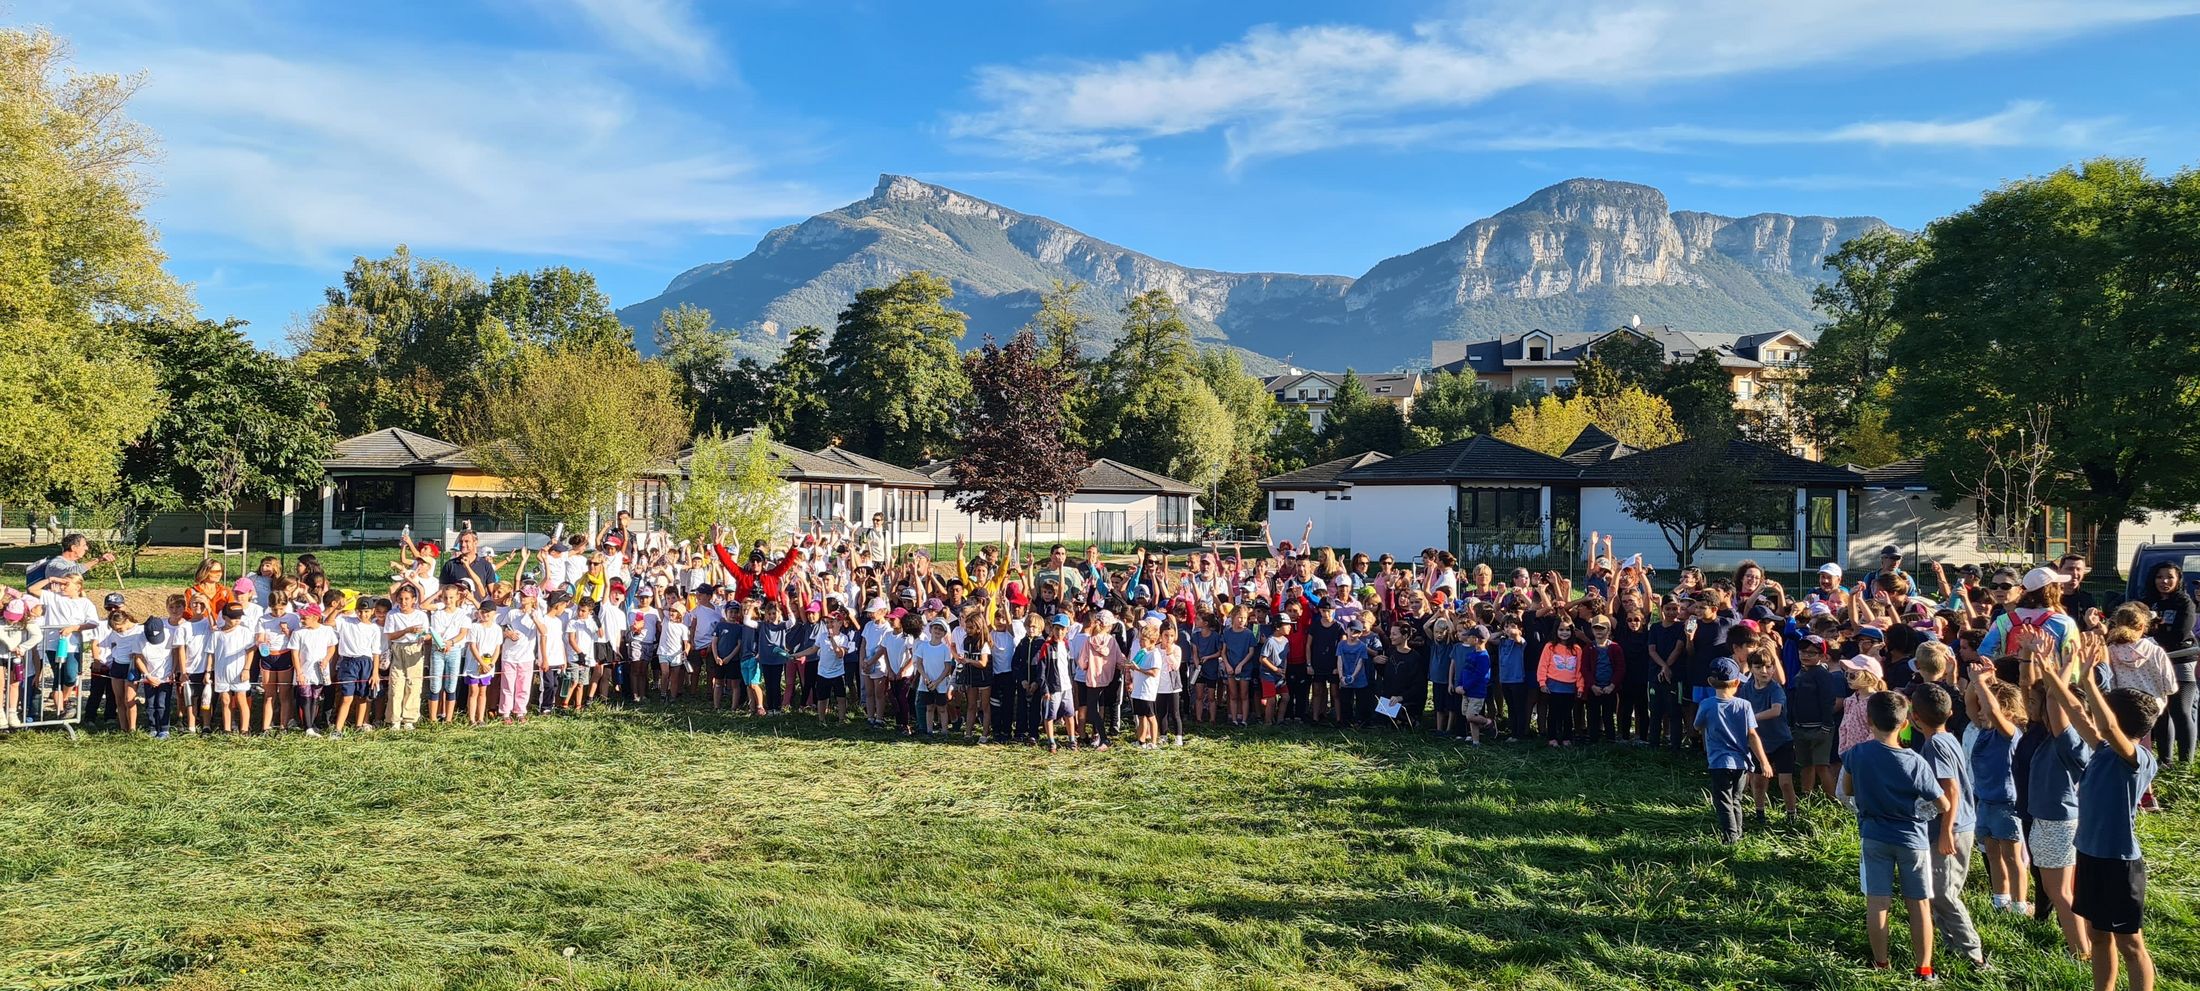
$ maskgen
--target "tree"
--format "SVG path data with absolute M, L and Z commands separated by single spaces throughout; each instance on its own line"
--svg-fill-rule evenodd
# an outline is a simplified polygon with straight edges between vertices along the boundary
M 1048 291 L 1042 295 L 1040 306 L 1026 326 L 1041 338 L 1044 360 L 1071 376 L 1071 387 L 1062 399 L 1070 440 L 1087 450 L 1096 446 L 1091 429 L 1098 397 L 1096 385 L 1101 376 L 1097 363 L 1085 354 L 1081 340 L 1088 335 L 1092 318 L 1074 305 L 1078 296 L 1086 287 L 1083 283 L 1055 280 Z
M 1561 454 L 1590 423 L 1587 406 L 1580 398 L 1562 399 L 1554 395 L 1543 395 L 1532 405 L 1515 409 L 1506 425 L 1497 429 L 1493 435 L 1496 439 L 1555 457 Z
M 1714 530 L 1779 526 L 1792 512 L 1793 490 L 1757 486 L 1751 482 L 1751 463 L 1736 460 L 1732 429 L 1713 418 L 1688 441 L 1634 456 L 1635 466 L 1617 492 L 1626 513 L 1634 519 L 1657 526 L 1681 568 L 1689 567 Z
M 953 291 L 946 279 L 923 271 L 911 273 L 886 286 L 859 291 L 855 302 L 840 315 L 835 334 L 826 349 L 827 388 L 842 444 L 859 453 L 901 463 L 925 460 L 955 449 L 955 415 L 969 392 L 956 342 L 965 334 L 965 315 L 945 307 Z
M 1575 400 L 1583 406 L 1590 422 L 1622 444 L 1641 450 L 1649 450 L 1679 441 L 1684 437 L 1673 410 L 1665 400 L 1649 394 L 1637 386 L 1627 386 L 1615 394 L 1600 396 L 1583 395 Z
M 2038 178 L 2012 182 L 1927 228 L 1925 254 L 1900 282 L 1892 314 L 1899 327 L 1888 353 L 1903 382 L 1891 399 L 1892 422 L 1914 428 L 1935 488 L 1953 492 L 1956 480 L 1978 476 L 1987 456 L 1978 440 L 2008 431 L 2015 411 L 2042 406 L 2052 419 L 2045 443 L 2051 453 L 2038 497 L 2073 510 L 2073 532 L 2113 527 L 2143 510 L 2189 507 L 2200 495 L 2200 435 L 2186 426 L 2200 420 L 2200 251 L 2200 171 L 2153 179 L 2134 161 L 2095 160 Z
M 1876 467 L 1890 464 L 1905 457 L 1905 447 L 1889 423 L 1889 413 L 1883 398 L 1858 410 L 1853 424 L 1835 438 L 1824 449 L 1825 459 L 1831 462 Z
M 1223 409 L 1212 391 L 1200 381 L 1190 329 L 1181 318 L 1174 300 L 1157 289 L 1129 299 L 1123 307 L 1123 330 L 1101 365 L 1095 419 L 1088 424 L 1088 433 L 1101 440 L 1100 451 L 1104 456 L 1150 470 L 1172 473 L 1171 462 L 1184 453 L 1189 430 L 1204 430 L 1210 425 L 1183 419 L 1205 409 Z M 1217 458 L 1226 455 L 1236 428 L 1224 412 L 1219 418 L 1223 440 L 1215 449 Z M 1190 397 L 1195 390 L 1204 398 Z
M 825 446 L 831 437 L 829 418 L 832 412 L 825 390 L 828 373 L 823 342 L 824 330 L 813 325 L 806 325 L 796 329 L 779 355 L 763 373 L 762 424 L 785 443 L 804 450 L 813 450 Z
M 435 436 L 445 436 L 479 390 L 480 379 L 472 371 L 490 356 L 500 363 L 513 356 L 501 335 L 485 340 L 481 333 L 485 287 L 475 275 L 445 261 L 417 258 L 403 244 L 383 259 L 355 258 L 338 286 L 327 288 L 324 303 L 290 334 L 300 372 L 325 386 L 338 432 L 347 437 L 395 426 Z
M 227 514 L 243 498 L 276 499 L 318 486 L 334 439 L 323 389 L 289 362 L 253 346 L 240 331 L 241 322 L 186 321 L 142 324 L 137 335 L 157 375 L 158 387 L 167 400 L 150 430 L 123 449 L 121 497 L 134 519 L 145 519 L 153 513 L 187 507 Z
M 500 477 L 526 510 L 552 516 L 575 526 L 584 525 L 590 510 L 611 507 L 621 487 L 667 462 L 688 436 L 688 413 L 679 405 L 679 384 L 662 365 L 645 362 L 633 353 L 554 350 L 531 357 L 514 377 L 491 385 L 483 398 L 488 440 L 473 445 L 471 455 L 482 468 Z
M 1425 377 L 1423 390 L 1415 400 L 1405 447 L 1412 449 L 1431 447 L 1492 431 L 1496 427 L 1494 391 L 1470 372 L 1459 374 L 1438 372 Z
M 1853 238 L 1827 258 L 1823 266 L 1835 272 L 1835 278 L 1813 290 L 1813 303 L 1831 318 L 1819 327 L 1819 337 L 1805 358 L 1806 374 L 1796 392 L 1795 405 L 1802 435 L 1829 449 L 1868 412 L 1885 410 L 1881 389 L 1893 368 L 1891 349 L 1901 329 L 1895 309 L 1899 285 L 1927 254 L 1927 240 L 1882 227 Z
M 620 321 L 591 273 L 564 266 L 551 266 L 536 271 L 499 274 L 490 281 L 484 305 L 483 362 L 499 363 L 529 349 L 572 349 L 601 352 L 633 349 L 633 332 Z
M 1669 404 L 1677 421 L 1693 431 L 1695 424 L 1712 422 L 1730 430 L 1738 425 L 1739 417 L 1735 409 L 1732 378 L 1720 363 L 1717 351 L 1699 350 L 1690 360 L 1672 365 L 1665 369 L 1658 395 Z
M 1322 456 L 1321 440 L 1313 428 L 1311 418 L 1300 410 L 1283 407 L 1276 432 L 1270 438 L 1268 447 L 1273 461 L 1274 473 L 1294 471 L 1317 462 Z
M 667 515 L 668 530 L 678 538 L 699 543 L 707 538 L 713 524 L 732 526 L 736 538 L 766 538 L 783 530 L 789 511 L 789 501 L 768 429 L 759 428 L 737 437 L 715 429 L 697 437 L 688 456 L 685 485 L 673 501 Z
M 1371 451 L 1394 455 L 1404 451 L 1405 425 L 1403 415 L 1394 404 L 1373 397 L 1355 372 L 1348 367 L 1325 415 L 1322 436 L 1326 457 L 1331 459 Z
M 734 355 L 732 336 L 718 329 L 711 311 L 688 302 L 677 307 L 660 311 L 651 334 L 657 351 L 657 360 L 681 383 L 683 404 L 693 411 L 698 431 L 716 422 L 710 403 L 724 381 Z
M 1594 344 L 1589 355 L 1576 366 L 1577 393 L 1591 396 L 1614 395 L 1630 387 L 1648 390 L 1658 386 L 1665 372 L 1665 347 L 1661 342 L 1637 330 L 1626 329 L 1613 332 Z
M 980 349 L 964 356 L 965 372 L 971 384 L 972 400 L 964 419 L 961 452 L 952 465 L 957 508 L 989 521 L 1015 523 L 1038 517 L 1048 501 L 1064 499 L 1076 486 L 1078 474 L 1090 463 L 1086 453 L 1071 442 L 1063 401 L 1073 382 L 1068 374 L 1049 361 L 1036 332 L 1026 327 L 1002 347 L 988 339 Z
M 142 79 L 71 72 L 63 44 L 50 33 L 0 29 L 0 407 L 8 411 L 7 429 L 0 432 L 0 503 L 37 505 L 94 498 L 113 490 L 123 447 L 153 424 L 161 405 L 153 374 L 121 320 L 188 316 L 188 295 L 165 271 L 154 228 L 140 215 L 144 191 L 137 169 L 151 158 L 151 135 L 123 112 Z
M 1273 449 L 1281 427 L 1291 419 L 1306 424 L 1307 418 L 1300 412 L 1283 408 L 1261 380 L 1245 371 L 1240 357 L 1224 349 L 1201 351 L 1197 358 L 1200 380 L 1205 383 L 1228 412 L 1234 428 L 1232 445 L 1205 507 L 1213 518 L 1240 521 L 1257 518 L 1261 496 L 1258 487 L 1259 478 L 1282 471 Z

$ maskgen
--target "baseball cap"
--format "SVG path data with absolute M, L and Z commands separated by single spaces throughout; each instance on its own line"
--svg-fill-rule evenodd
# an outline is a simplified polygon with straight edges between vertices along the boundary
M 232 586 L 233 591 L 241 595 L 257 595 L 256 587 L 249 576 L 239 578 Z
M 909 610 L 898 607 L 889 612 L 889 617 L 893 619 L 898 620 L 907 615 Z
M 0 608 L 0 619 L 9 622 L 21 622 L 28 617 L 28 608 L 27 599 L 19 597 L 9 600 L 4 608 Z
M 1859 656 L 1842 660 L 1841 664 L 1846 670 L 1867 672 L 1879 678 L 1884 678 L 1884 671 L 1880 662 L 1874 658 Z
M 816 600 L 812 600 L 803 607 L 804 612 L 817 613 L 823 612 L 823 606 L 821 602 Z
M 1052 618 L 1050 622 L 1051 626 L 1066 628 L 1071 625 L 1070 619 L 1067 614 L 1057 613 Z
M 1610 617 L 1601 614 L 1595 616 L 1590 619 L 1588 625 L 1593 628 L 1610 628 L 1612 624 Z
M 1752 607 L 1748 615 L 1749 619 L 1762 623 L 1776 621 L 1778 617 L 1774 610 L 1767 605 L 1760 603 Z
M 159 646 L 165 643 L 169 627 L 164 617 L 153 617 L 146 620 L 142 627 L 142 631 L 146 644 L 153 646 Z
M 110 611 L 123 608 L 125 604 L 125 599 L 121 592 L 112 592 L 105 595 L 103 599 L 103 605 L 105 609 Z
M 1843 576 L 1844 570 L 1840 564 L 1833 562 L 1827 562 L 1818 568 L 1818 573 L 1830 576 L 1838 580 Z
M 887 600 L 882 597 L 873 597 L 867 605 L 866 610 L 874 612 L 887 610 L 889 607 Z
M 1367 628 L 1364 619 L 1354 618 L 1348 625 L 1349 630 L 1356 633 L 1365 632 Z
M 2031 570 L 2024 575 L 2022 582 L 2025 591 L 2035 591 L 2053 584 L 2058 584 L 2069 581 L 2068 575 L 2054 568 L 2042 566 Z
M 1821 651 L 1826 651 L 1829 647 L 1828 643 L 1824 637 L 1813 635 L 1809 635 L 1801 638 L 1801 643 L 1805 646 Z
M 920 600 L 916 589 L 912 588 L 902 588 L 898 594 L 898 598 L 903 601 L 914 603 Z
M 1714 659 L 1711 666 L 1711 680 L 1719 682 L 1731 682 L 1738 681 L 1741 676 L 1740 670 L 1732 658 L 1722 658 Z
M 522 597 L 536 597 L 541 594 L 541 590 L 539 586 L 535 584 L 526 584 L 519 587 L 518 594 Z
M 925 600 L 922 607 L 926 611 L 936 611 L 944 608 L 945 604 L 942 600 L 936 597 L 932 597 Z
M 1902 549 L 1892 544 L 1888 545 L 1879 549 L 1879 557 L 1902 557 Z
M 1886 638 L 1884 632 L 1879 626 L 1864 626 L 1857 629 L 1857 634 L 1860 638 L 1878 641 L 1882 641 Z
M 308 604 L 299 610 L 301 617 L 320 617 L 323 613 L 322 607 L 317 604 Z

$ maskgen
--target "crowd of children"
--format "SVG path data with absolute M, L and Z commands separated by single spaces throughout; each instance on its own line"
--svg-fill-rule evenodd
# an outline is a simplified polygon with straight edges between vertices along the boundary
M 1592 534 L 1585 578 L 1464 566 L 1439 549 L 1405 562 L 1275 540 L 1254 559 L 1208 547 L 1179 558 L 1149 550 L 1116 564 L 1056 544 L 1039 557 L 958 546 L 951 562 L 887 547 L 885 523 L 823 525 L 740 549 L 716 531 L 692 546 L 638 527 L 623 513 L 594 535 L 556 533 L 505 569 L 470 531 L 446 551 L 407 539 L 386 596 L 335 589 L 308 554 L 286 570 L 272 557 L 232 584 L 213 560 L 157 616 L 133 617 L 116 595 L 98 609 L 85 598 L 83 568 L 57 558 L 0 606 L 8 726 L 74 711 L 127 731 L 349 734 L 435 722 L 505 723 L 612 702 L 633 705 L 693 698 L 763 717 L 789 710 L 916 737 L 1083 748 L 1182 746 L 1190 729 L 1294 724 L 1421 728 L 1477 746 L 1487 739 L 1559 748 L 1610 743 L 1698 750 L 1706 758 L 1717 837 L 1733 843 L 1776 802 L 1790 819 L 1813 793 L 1856 810 L 1874 963 L 1888 965 L 1888 918 L 1899 883 L 1920 976 L 1930 976 L 1936 938 L 1979 966 L 1986 960 L 1964 898 L 1974 846 L 1983 848 L 1993 909 L 2054 915 L 2071 949 L 2112 984 L 2121 959 L 2140 988 L 2153 974 L 2139 930 L 2146 872 L 2132 828 L 2160 760 L 2190 764 L 2193 606 L 2175 569 L 2147 578 L 2157 596 L 2101 614 L 2079 588 L 2082 559 L 2020 573 L 1933 570 L 1940 593 L 1926 596 L 1889 547 L 1878 570 L 1853 584 L 1830 562 L 1792 593 L 1751 562 L 1720 578 L 1685 568 L 1672 588 Z

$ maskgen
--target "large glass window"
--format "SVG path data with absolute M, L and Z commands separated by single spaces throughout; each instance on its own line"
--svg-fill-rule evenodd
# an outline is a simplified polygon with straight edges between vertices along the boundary
M 840 484 L 802 483 L 799 489 L 799 519 L 803 524 L 816 519 L 836 519 L 840 517 L 840 509 L 843 504 L 844 488 Z
M 918 523 L 929 521 L 929 491 L 920 489 L 887 489 L 884 494 L 885 510 L 891 519 L 899 522 Z
M 1463 528 L 1488 530 L 1533 528 L 1540 531 L 1542 522 L 1541 488 L 1460 488 L 1458 500 L 1458 519 Z
M 1713 550 L 1741 550 L 1757 552 L 1792 551 L 1796 548 L 1797 533 L 1791 507 L 1760 526 L 1744 528 L 1714 529 L 1710 531 L 1705 547 Z M 1792 508 L 1793 490 L 1783 490 Z
M 1830 489 L 1809 489 L 1807 496 L 1806 529 L 1808 542 L 1807 559 L 1818 562 L 1837 561 L 1841 557 L 1837 552 L 1837 493 Z

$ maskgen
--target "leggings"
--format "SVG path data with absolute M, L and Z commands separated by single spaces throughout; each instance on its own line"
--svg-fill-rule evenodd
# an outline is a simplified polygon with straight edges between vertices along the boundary
M 2173 755 L 2178 762 L 2191 762 L 2195 744 L 2197 715 L 2195 706 L 2200 704 L 2200 686 L 2192 682 L 2179 682 L 2174 693 L 2166 698 L 2162 715 L 2153 729 L 2154 750 L 2161 759 L 2168 761 Z
M 1165 736 L 1172 735 L 1181 737 L 1184 733 L 1184 724 L 1182 716 L 1182 692 L 1157 693 L 1153 706 L 1157 718 L 1158 734 Z
M 1616 693 L 1609 695 L 1585 695 L 1587 706 L 1586 735 L 1591 742 L 1616 740 L 1614 721 L 1620 696 Z
M 1647 739 L 1649 730 L 1649 707 L 1647 685 L 1639 682 L 1628 682 L 1621 685 L 1617 695 L 1616 732 L 1619 739 Z
M 1682 713 L 1679 702 L 1678 686 L 1672 682 L 1654 683 L 1651 687 L 1651 713 L 1648 725 L 1648 740 L 1653 745 L 1664 745 L 1669 743 L 1677 750 L 1684 746 L 1682 730 Z
M 1502 686 L 1506 700 L 1506 706 L 1510 724 L 1510 735 L 1516 739 L 1527 739 L 1529 735 L 1529 720 L 1533 712 L 1533 700 L 1534 686 L 1526 682 L 1506 684 Z
M 313 729 L 318 722 L 321 714 L 322 698 L 326 686 L 318 685 L 297 685 L 296 690 L 298 699 L 300 724 L 307 729 Z
M 1577 696 L 1571 693 L 1552 693 L 1547 696 L 1549 706 L 1550 724 L 1547 739 L 1554 741 L 1571 741 L 1575 738 L 1574 718 Z
M 500 716 L 507 718 L 525 715 L 535 675 L 534 665 L 526 661 L 500 661 L 498 665 L 501 689 L 497 709 Z
M 1097 687 L 1080 685 L 1078 691 L 1085 701 L 1085 708 L 1090 712 L 1088 730 L 1096 741 L 1106 742 L 1114 729 L 1113 682 L 1109 685 Z

